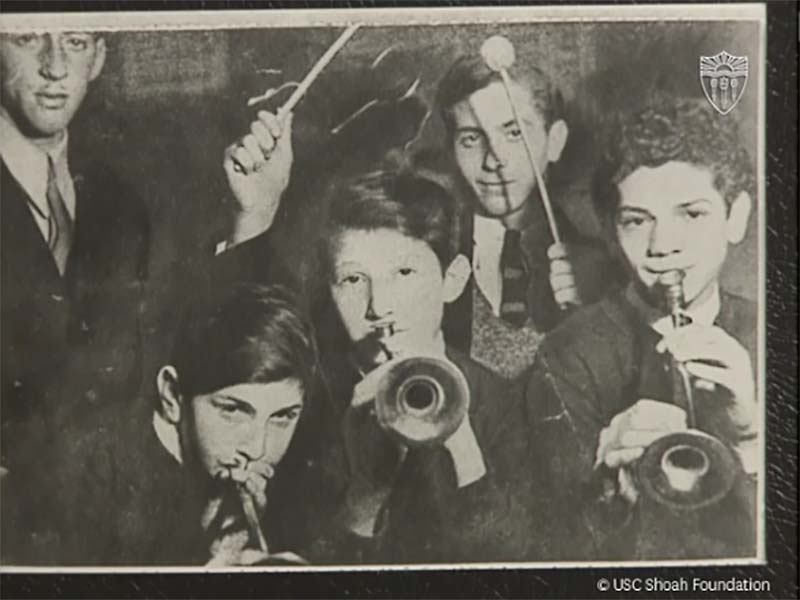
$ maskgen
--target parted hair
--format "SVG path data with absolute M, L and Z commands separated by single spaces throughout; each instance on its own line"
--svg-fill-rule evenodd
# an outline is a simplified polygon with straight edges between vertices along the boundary
M 172 364 L 178 372 L 181 393 L 190 397 L 211 392 L 229 386 L 244 383 L 270 383 L 290 378 L 298 379 L 306 392 L 311 390 L 317 363 L 317 354 L 313 330 L 295 294 L 284 287 L 241 284 L 220 291 L 198 301 L 189 302 L 184 312 L 173 347 Z

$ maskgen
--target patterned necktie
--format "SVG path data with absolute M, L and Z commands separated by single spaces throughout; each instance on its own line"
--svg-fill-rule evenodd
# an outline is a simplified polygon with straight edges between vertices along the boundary
M 502 297 L 500 311 L 501 318 L 516 327 L 521 327 L 526 321 L 528 317 L 527 296 L 529 277 L 523 261 L 520 231 L 507 229 L 504 236 L 504 240 L 500 260 L 500 265 L 502 276 Z
M 46 196 L 50 214 L 48 220 L 48 235 L 47 242 L 60 274 L 64 274 L 73 238 L 73 222 L 68 212 L 57 184 L 57 178 L 53 159 L 48 154 L 48 179 Z

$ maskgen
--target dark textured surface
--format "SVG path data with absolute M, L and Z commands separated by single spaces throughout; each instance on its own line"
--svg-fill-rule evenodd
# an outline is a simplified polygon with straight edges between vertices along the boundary
M 598 568 L 587 570 L 433 571 L 402 573 L 229 574 L 188 576 L 179 574 L 59 575 L 2 575 L 1 597 L 143 597 L 156 598 L 179 597 L 411 597 L 566 597 L 670 597 L 681 598 L 742 597 L 798 598 L 797 563 L 797 396 L 797 19 L 795 3 L 779 2 L 769 5 L 768 52 L 769 61 L 767 106 L 768 134 L 767 178 L 768 214 L 767 358 L 768 374 L 767 566 L 669 569 L 663 568 L 623 569 Z M 750 577 L 771 581 L 771 594 L 625 594 L 596 592 L 596 583 L 599 577 L 647 577 L 652 575 L 667 578 L 701 576 L 705 578 Z M 149 7 L 176 8 L 165 3 L 149 3 Z M 120 8 L 118 3 L 107 3 L 103 8 L 113 10 Z M 206 7 L 212 3 L 193 3 L 193 8 Z M 370 4 L 354 1 L 356 7 Z M 302 2 L 306 7 L 320 3 Z

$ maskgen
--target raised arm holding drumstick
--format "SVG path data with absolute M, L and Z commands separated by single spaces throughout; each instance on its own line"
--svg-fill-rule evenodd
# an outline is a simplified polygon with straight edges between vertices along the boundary
M 291 138 L 293 110 L 320 74 L 361 25 L 355 24 L 347 27 L 312 67 L 285 103 L 274 114 L 264 110 L 258 111 L 256 119 L 251 123 L 250 132 L 228 147 L 225 152 L 223 165 L 237 205 L 231 234 L 227 241 L 228 247 L 248 240 L 271 228 L 281 197 L 288 184 L 293 158 Z M 248 100 L 248 106 L 253 106 L 267 98 L 267 94 Z

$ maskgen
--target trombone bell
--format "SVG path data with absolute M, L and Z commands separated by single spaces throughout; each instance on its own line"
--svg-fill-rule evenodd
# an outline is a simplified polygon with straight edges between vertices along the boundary
M 466 415 L 469 402 L 469 388 L 462 372 L 450 362 L 435 358 L 414 357 L 400 361 L 388 371 L 379 384 L 375 402 L 377 418 L 382 427 L 398 436 L 404 443 L 419 446 L 443 442 L 453 434 Z

